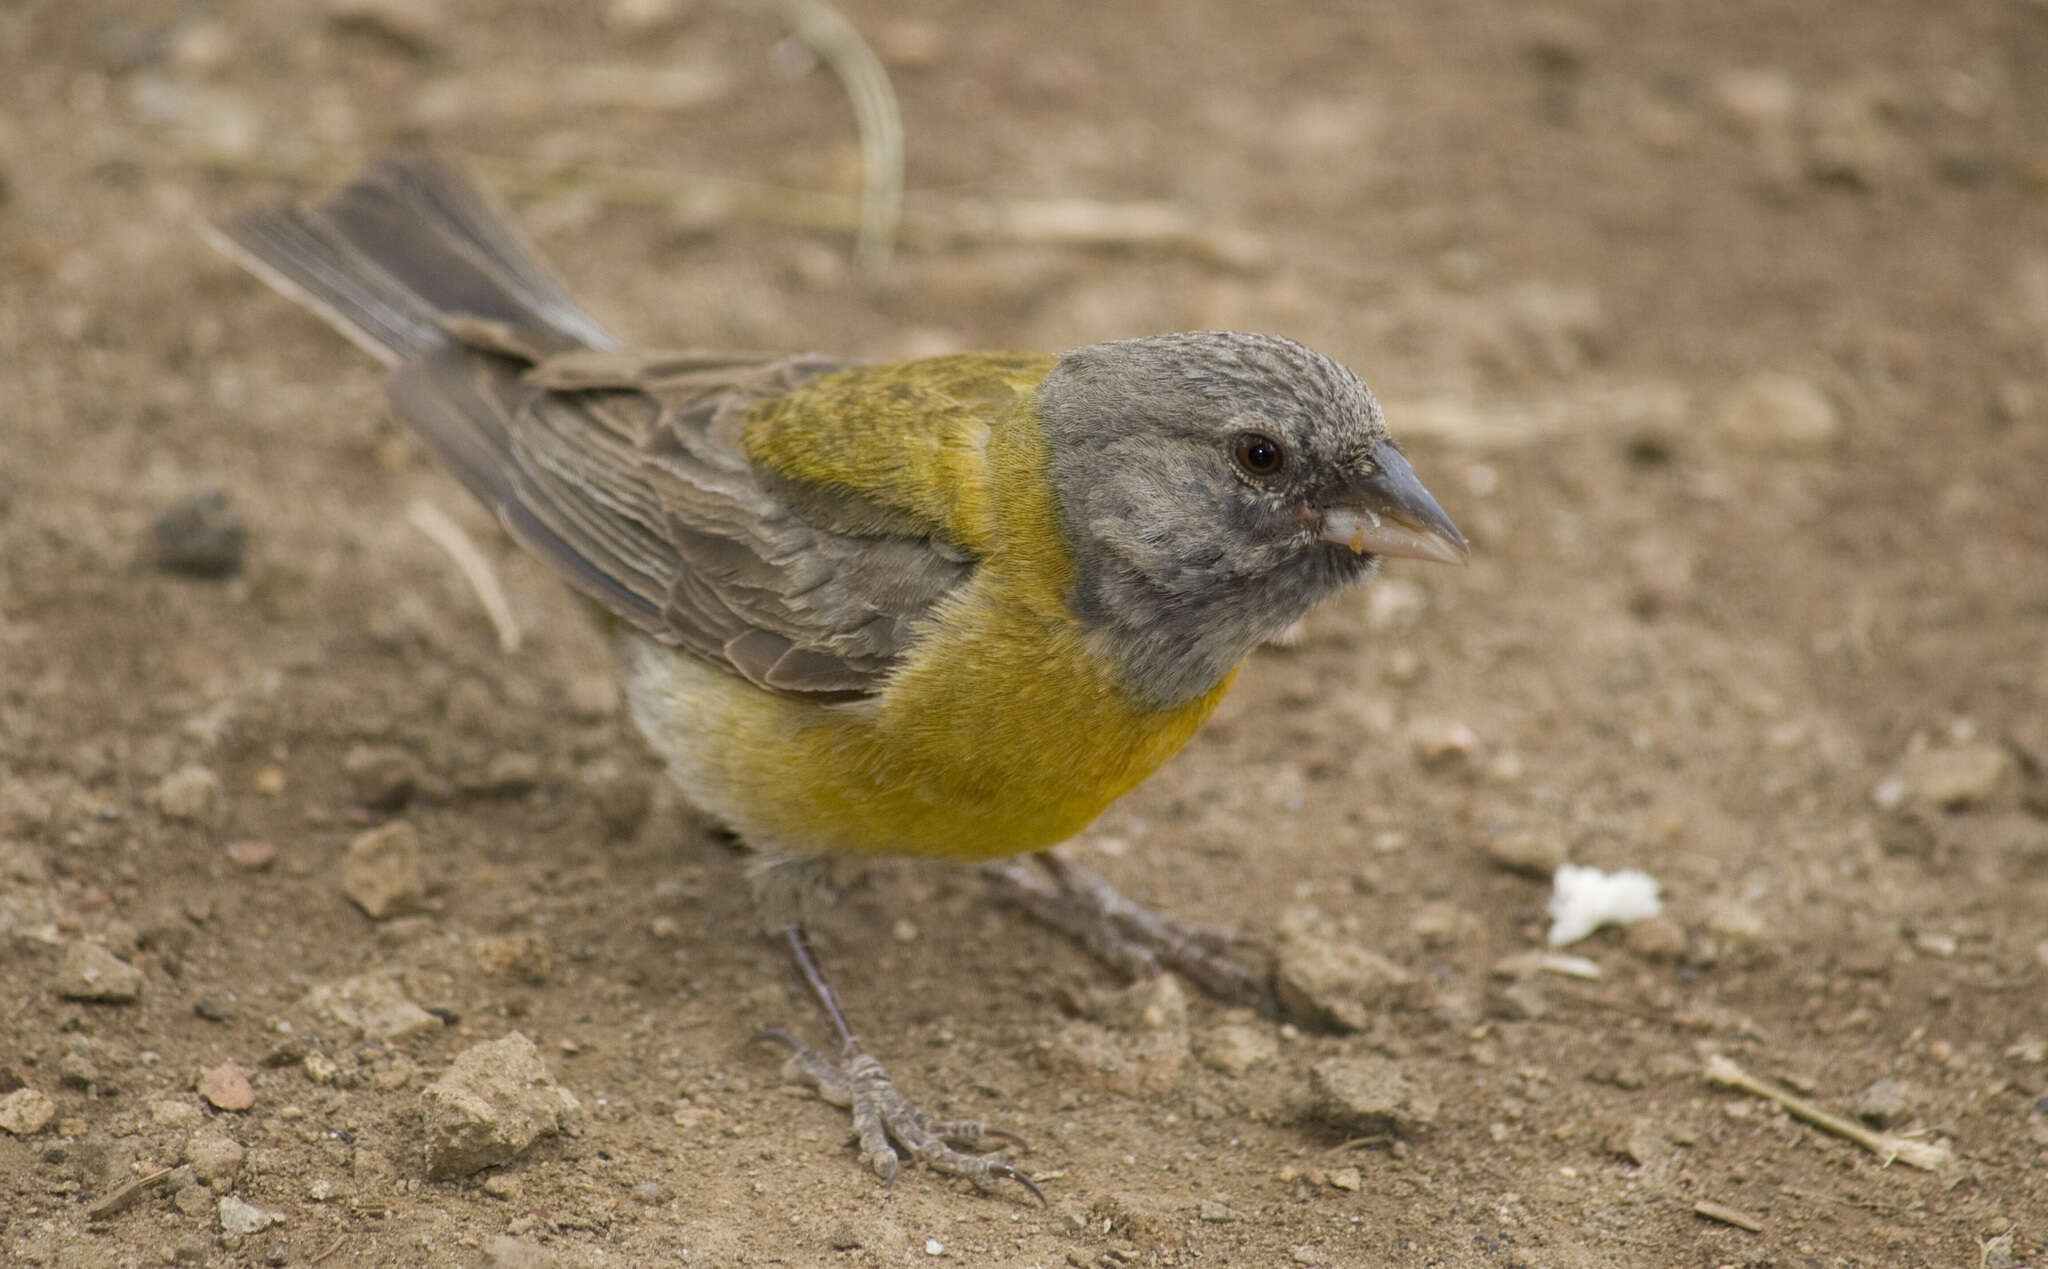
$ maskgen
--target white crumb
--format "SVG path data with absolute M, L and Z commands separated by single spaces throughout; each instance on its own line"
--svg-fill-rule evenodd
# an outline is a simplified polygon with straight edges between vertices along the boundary
M 1609 874 L 1599 869 L 1564 863 L 1555 872 L 1548 910 L 1552 922 L 1547 941 L 1553 946 L 1566 946 L 1583 938 L 1606 924 L 1624 925 L 1660 914 L 1659 884 L 1645 872 L 1631 869 Z

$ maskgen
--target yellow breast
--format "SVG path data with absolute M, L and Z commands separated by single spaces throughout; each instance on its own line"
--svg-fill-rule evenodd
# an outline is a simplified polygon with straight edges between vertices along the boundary
M 996 412 L 978 415 L 964 436 L 893 451 L 866 426 L 868 446 L 822 450 L 788 428 L 758 427 L 749 441 L 758 458 L 782 445 L 788 454 L 776 467 L 811 478 L 854 472 L 840 483 L 873 491 L 939 525 L 982 558 L 972 580 L 936 613 L 907 662 L 876 699 L 825 705 L 767 693 L 729 674 L 632 635 L 628 640 L 630 694 L 639 723 L 688 796 L 757 846 L 803 854 L 908 855 L 973 860 L 1043 849 L 1072 836 L 1174 754 L 1209 717 L 1229 687 L 1228 677 L 1203 697 L 1169 710 L 1142 709 L 1122 692 L 1065 605 L 1074 578 L 1051 499 L 1043 441 L 1028 395 Z M 857 403 L 838 402 L 840 419 L 859 418 Z

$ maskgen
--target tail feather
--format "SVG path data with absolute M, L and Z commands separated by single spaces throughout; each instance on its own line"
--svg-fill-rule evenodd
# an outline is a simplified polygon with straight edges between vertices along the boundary
M 389 365 L 410 360 L 444 337 L 444 318 L 461 315 L 505 323 L 516 329 L 546 333 L 567 344 L 601 348 L 617 347 L 617 340 L 577 306 L 521 237 L 453 166 L 431 157 L 408 155 L 384 158 L 347 185 L 317 200 L 246 212 L 211 231 L 212 243 L 282 293 L 312 308 L 353 341 Z

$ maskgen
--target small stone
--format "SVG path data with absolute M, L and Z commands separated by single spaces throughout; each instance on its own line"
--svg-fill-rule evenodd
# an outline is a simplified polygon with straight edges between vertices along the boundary
M 1317 1062 L 1311 1069 L 1312 1116 L 1350 1134 L 1411 1136 L 1434 1123 L 1441 1105 L 1434 1093 L 1403 1064 L 1379 1057 L 1337 1058 Z
M 496 1041 L 476 1045 L 464 1051 L 422 1095 L 428 1136 L 427 1163 L 429 1176 L 440 1180 L 463 1176 L 515 1159 L 541 1137 L 567 1128 L 581 1109 L 577 1098 L 554 1082 L 530 1039 L 515 1031 Z
M 310 1081 L 317 1085 L 332 1085 L 339 1078 L 340 1072 L 339 1064 L 325 1054 L 314 1052 L 305 1054 L 300 1064 L 302 1071 Z
M 420 775 L 419 764 L 412 754 L 398 747 L 360 744 L 351 747 L 343 759 L 342 767 L 349 784 L 353 801 L 369 810 L 385 813 L 397 811 L 409 802 L 417 789 Z
M 1522 979 L 1497 988 L 1490 993 L 1488 1002 L 1490 1015 L 1504 1020 L 1517 1022 L 1539 1020 L 1547 1016 L 1550 1011 L 1549 999 L 1541 983 L 1533 979 Z
M 1284 1016 L 1324 1030 L 1363 1031 L 1375 1016 L 1394 1006 L 1416 981 L 1412 973 L 1384 957 L 1351 942 L 1332 939 L 1304 930 L 1283 931 L 1276 958 L 1276 990 Z
M 486 1194 L 501 1201 L 512 1202 L 519 1200 L 523 1194 L 523 1185 L 517 1177 L 504 1173 L 494 1173 L 483 1180 L 481 1187 Z
M 150 796 L 151 804 L 164 819 L 182 822 L 196 822 L 210 819 L 218 809 L 221 799 L 222 786 L 217 774 L 202 765 L 190 764 L 170 773 L 159 782 Z
M 120 960 L 104 947 L 96 943 L 79 940 L 68 945 L 58 971 L 56 987 L 58 994 L 64 998 L 89 1002 L 125 1004 L 137 1000 L 143 984 L 143 971 Z
M 1440 769 L 1469 766 L 1473 761 L 1480 745 L 1476 731 L 1463 723 L 1445 720 L 1423 720 L 1411 728 L 1409 737 L 1412 750 L 1418 760 L 1427 768 Z
M 232 843 L 226 849 L 229 860 L 237 867 L 250 872 L 261 871 L 270 867 L 277 857 L 277 848 L 269 842 L 251 840 Z
M 255 1102 L 255 1093 L 247 1077 L 233 1063 L 223 1063 L 207 1070 L 200 1077 L 198 1087 L 201 1097 L 219 1109 L 229 1111 L 248 1110 Z
M 243 569 L 247 533 L 245 525 L 229 504 L 226 493 L 217 490 L 192 495 L 171 506 L 153 522 L 150 529 L 149 556 L 155 568 L 190 577 L 215 580 L 232 577 Z
M 1946 810 L 1966 810 L 1994 799 L 2008 782 L 2015 765 L 2012 755 L 2004 746 L 1987 742 L 1973 742 L 1922 750 L 1908 757 L 1900 774 L 1913 800 Z
M 194 1175 L 211 1189 L 222 1189 L 231 1186 L 238 1175 L 246 1155 L 245 1148 L 218 1127 L 208 1127 L 192 1134 L 185 1142 L 182 1161 L 191 1166 Z
M 1780 371 L 1761 371 L 1742 379 L 1722 400 L 1717 415 L 1717 427 L 1732 440 L 1769 452 L 1793 454 L 1821 453 L 1835 444 L 1845 429 L 1842 413 L 1832 396 L 1818 384 L 1802 376 Z
M 1873 1082 L 1859 1093 L 1853 1103 L 1854 1113 L 1867 1123 L 1879 1128 L 1890 1128 L 1905 1120 L 1912 1111 L 1914 1099 L 1908 1085 L 1897 1078 L 1885 1077 Z
M 1648 1166 L 1668 1155 L 1670 1147 L 1656 1132 L 1652 1120 L 1639 1116 L 1614 1134 L 1609 1142 L 1609 1148 L 1614 1154 L 1627 1160 L 1639 1167 Z
M 1718 897 L 1706 903 L 1702 923 L 1707 932 L 1736 942 L 1750 942 L 1762 937 L 1768 929 L 1763 914 L 1752 904 L 1729 897 Z
M 652 1207 L 661 1205 L 669 1197 L 663 1186 L 658 1182 L 651 1180 L 645 1180 L 635 1184 L 630 1191 L 635 1199 L 644 1205 Z
M 1567 852 L 1566 843 L 1558 832 L 1533 829 L 1514 829 L 1488 836 L 1484 849 L 1489 860 L 1504 870 L 1542 880 L 1548 881 L 1565 860 Z
M 546 982 L 553 970 L 552 953 L 547 941 L 537 933 L 523 932 L 514 934 L 481 936 L 471 941 L 468 949 L 473 964 L 484 973 L 537 986 Z
M 99 1070 L 85 1051 L 74 1049 L 62 1055 L 58 1066 L 60 1081 L 66 1087 L 88 1090 L 99 1081 Z
M 1361 1171 L 1354 1167 L 1344 1167 L 1329 1173 L 1328 1182 L 1331 1187 L 1345 1192 L 1356 1192 L 1362 1189 L 1363 1179 Z
M 1323 1255 L 1318 1248 L 1310 1245 L 1296 1245 L 1289 1250 L 1290 1258 L 1294 1263 L 1307 1266 L 1314 1266 L 1324 1263 Z
M 17 1137 L 31 1136 L 42 1131 L 54 1118 L 57 1108 L 55 1100 L 45 1093 L 30 1087 L 21 1087 L 0 1098 L 0 1130 Z
M 1231 1223 L 1240 1219 L 1239 1214 L 1226 1204 L 1213 1200 L 1203 1200 L 1198 1203 L 1197 1215 L 1200 1220 L 1211 1223 Z
M 1651 962 L 1675 962 L 1683 956 L 1687 945 L 1687 937 L 1683 927 L 1669 917 L 1657 916 L 1642 920 L 1626 927 L 1623 937 L 1625 947 L 1633 954 Z
M 217 1209 L 220 1228 L 223 1234 L 246 1236 L 254 1234 L 282 1222 L 284 1218 L 281 1214 L 257 1207 L 231 1195 L 220 1197 Z
M 417 831 L 406 821 L 396 821 L 357 836 L 348 846 L 343 865 L 343 889 L 348 898 L 367 915 L 378 920 L 416 910 L 425 898 Z
M 1270 1026 L 1235 1022 L 1220 1024 L 1208 1033 L 1199 1049 L 1199 1058 L 1205 1066 L 1233 1078 L 1241 1077 L 1254 1067 L 1272 1060 L 1278 1055 L 1278 1043 Z
M 444 1024 L 440 1018 L 424 1010 L 407 996 L 403 988 L 388 974 L 373 974 L 348 978 L 338 983 L 316 985 L 309 993 L 304 1004 L 317 1015 L 358 1032 L 366 1038 L 382 1040 L 402 1040 L 440 1028 Z M 295 1061 L 314 1056 L 302 1053 Z

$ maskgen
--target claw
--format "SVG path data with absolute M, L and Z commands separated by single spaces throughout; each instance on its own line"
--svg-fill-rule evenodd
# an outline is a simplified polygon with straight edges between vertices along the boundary
M 789 1063 L 815 1087 L 823 1100 L 851 1109 L 852 1128 L 859 1155 L 886 1186 L 892 1184 L 899 1172 L 903 1152 L 919 1158 L 934 1171 L 965 1177 L 981 1190 L 988 1191 L 992 1180 L 1015 1181 L 1043 1207 L 1048 1202 L 1034 1179 L 999 1154 L 975 1152 L 992 1141 L 1025 1145 L 1022 1135 L 981 1121 L 934 1121 L 903 1097 L 879 1062 L 850 1040 L 840 1061 L 831 1059 L 783 1028 L 763 1028 L 749 1042 L 770 1042 L 789 1050 Z

